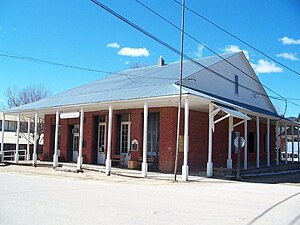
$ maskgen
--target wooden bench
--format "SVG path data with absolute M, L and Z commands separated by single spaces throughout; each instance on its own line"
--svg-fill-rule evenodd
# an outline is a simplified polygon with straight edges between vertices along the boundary
M 120 155 L 114 154 L 116 155 L 112 155 L 111 160 L 113 162 L 118 162 L 119 164 L 120 167 L 121 165 L 124 166 L 125 160 L 125 155 Z
M 155 158 L 153 157 L 147 157 L 147 163 L 150 164 L 154 164 L 155 162 Z M 138 164 L 142 164 L 143 162 L 143 157 L 142 156 L 140 157 L 139 158 Z

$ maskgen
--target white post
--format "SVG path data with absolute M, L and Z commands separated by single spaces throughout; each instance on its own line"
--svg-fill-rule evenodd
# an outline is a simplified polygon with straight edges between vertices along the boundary
M 291 127 L 292 131 L 291 129 L 292 143 L 292 161 L 294 164 L 294 126 L 292 125 Z
M 287 123 L 285 123 L 285 128 L 284 126 L 285 132 L 284 130 L 285 138 L 285 163 L 287 164 L 288 153 L 287 150 Z
M 17 119 L 17 123 L 16 138 L 16 146 L 15 159 L 15 163 L 18 163 L 19 161 L 19 137 L 20 133 L 19 135 L 20 131 L 20 114 L 18 114 Z
M 267 118 L 267 144 L 266 142 L 267 146 L 267 165 L 269 168 L 270 164 L 270 120 L 271 119 Z
M 233 123 L 233 118 L 234 117 L 230 116 L 228 122 L 229 122 L 228 125 L 228 154 L 227 165 L 227 169 L 232 169 L 232 156 L 231 158 L 232 152 L 232 139 Z
M 1 145 L 1 157 L 0 161 L 3 161 L 4 159 L 4 144 L 5 128 L 5 115 L 3 112 L 2 125 L 2 130 Z
M 27 158 L 26 156 L 28 162 L 30 159 L 30 117 L 28 117 L 27 120 L 27 140 L 28 138 L 27 143 Z
M 259 116 L 256 116 L 256 122 L 257 138 L 257 143 L 256 150 L 257 150 L 256 154 L 257 152 L 256 157 L 256 167 L 259 168 L 260 166 L 260 125 L 259 127 L 260 123 L 260 119 Z
M 112 134 L 112 125 L 113 113 L 113 109 L 111 105 L 109 107 L 109 113 L 108 130 L 108 139 L 107 150 L 106 167 L 106 175 L 109 176 L 111 171 L 111 150 Z
M 248 122 L 246 119 L 244 122 L 244 138 L 245 142 L 244 149 L 244 169 L 247 169 L 248 167 L 248 158 L 247 160 L 248 152 Z
M 275 134 L 276 132 L 276 165 L 279 165 L 279 158 L 280 152 L 279 154 L 280 144 L 280 130 L 279 123 L 280 122 L 276 121 Z
M 36 166 L 37 160 L 37 146 L 38 142 L 37 144 L 38 140 L 37 134 L 38 122 L 38 115 L 39 114 L 35 113 L 35 117 L 34 122 L 35 122 L 34 131 L 34 143 L 33 158 L 33 166 Z
M 297 135 L 298 133 L 297 137 L 298 135 L 298 162 L 300 162 L 300 139 L 299 141 L 300 137 L 300 130 L 299 132 L 300 128 L 298 125 Z
M 189 100 L 187 97 L 185 100 L 185 105 L 184 130 L 184 156 L 182 170 L 182 179 L 183 181 L 187 181 L 188 179 L 189 170 L 188 161 L 189 143 Z
M 79 144 L 79 150 L 77 160 L 77 170 L 81 170 L 82 168 L 82 164 L 83 160 L 82 153 L 83 137 L 84 118 L 84 112 L 83 108 L 81 108 L 80 117 L 80 123 Z
M 143 154 L 142 171 L 142 175 L 143 177 L 147 177 L 147 145 L 147 139 L 148 121 L 148 105 L 146 101 L 144 104 L 144 122 L 143 127 L 144 125 L 143 136 Z
M 212 139 L 213 125 L 214 127 L 213 120 L 213 106 L 211 102 L 209 105 L 209 128 L 208 126 L 209 132 L 208 149 L 208 154 L 207 171 L 207 177 L 212 177 L 213 175 L 213 170 L 212 153 Z
M 59 122 L 59 117 L 60 115 L 58 111 L 56 113 L 55 133 L 55 139 L 54 148 L 53 163 L 53 168 L 56 168 L 58 165 L 58 138 Z

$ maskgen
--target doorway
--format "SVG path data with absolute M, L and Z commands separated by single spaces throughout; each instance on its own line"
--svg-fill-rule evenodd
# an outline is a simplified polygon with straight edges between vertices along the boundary
M 106 154 L 106 128 L 105 117 L 104 115 L 99 117 L 98 131 L 97 148 L 97 163 L 100 164 L 105 164 Z
M 158 169 L 159 167 L 159 154 L 160 134 L 160 114 L 158 113 L 149 113 L 148 117 L 148 121 L 147 140 L 147 157 L 151 157 L 154 158 L 154 163 L 151 167 L 153 168 L 151 169 Z
M 69 125 L 69 138 L 68 155 L 68 161 L 75 162 L 77 162 L 77 158 L 79 153 L 79 124 L 74 124 L 76 125 Z

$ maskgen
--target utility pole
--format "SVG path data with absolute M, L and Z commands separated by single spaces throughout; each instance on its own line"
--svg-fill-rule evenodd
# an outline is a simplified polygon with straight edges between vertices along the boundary
M 178 112 L 177 131 L 176 153 L 175 157 L 174 176 L 174 181 L 177 181 L 177 176 L 178 158 L 179 149 L 180 139 L 180 127 L 181 109 L 182 91 L 182 76 L 183 64 L 183 60 L 184 34 L 184 18 L 185 4 L 185 0 L 182 0 L 182 12 L 181 31 L 181 40 L 180 59 L 180 69 L 179 88 L 179 93 Z

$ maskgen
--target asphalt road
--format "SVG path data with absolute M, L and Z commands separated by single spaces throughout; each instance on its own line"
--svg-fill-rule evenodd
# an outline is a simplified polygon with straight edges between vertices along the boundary
M 111 225 L 116 224 L 178 224 L 182 225 L 189 224 L 243 224 L 247 225 L 256 224 L 300 225 L 300 188 L 299 183 L 281 182 L 277 184 L 271 184 L 260 182 L 240 182 L 206 179 L 201 182 L 183 183 L 177 183 L 157 181 L 146 181 L 134 179 L 106 177 L 100 174 L 101 179 L 84 179 L 83 174 L 79 179 L 76 175 L 68 176 L 63 176 L 59 173 L 52 175 L 24 173 L 8 171 L 0 168 L 0 224 L 42 224 L 46 225 L 51 224 L 107 224 Z

